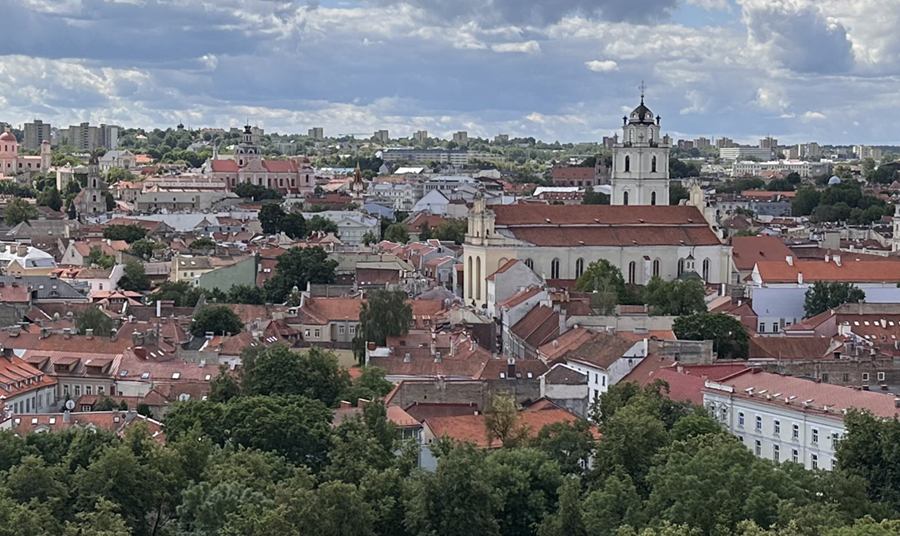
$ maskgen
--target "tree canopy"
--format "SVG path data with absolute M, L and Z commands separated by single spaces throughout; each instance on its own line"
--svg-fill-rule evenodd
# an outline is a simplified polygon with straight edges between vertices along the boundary
M 275 276 L 266 281 L 263 288 L 268 302 L 277 303 L 284 303 L 290 295 L 294 287 L 300 290 L 305 290 L 308 283 L 317 284 L 329 284 L 334 282 L 337 262 L 328 258 L 328 254 L 320 247 L 304 248 L 294 247 L 278 257 L 275 269 Z
M 359 316 L 360 323 L 353 341 L 354 354 L 358 361 L 363 364 L 366 343 L 371 342 L 381 346 L 385 346 L 387 337 L 403 335 L 408 332 L 413 319 L 411 306 L 407 302 L 408 297 L 405 291 L 377 290 L 367 293 L 367 301 L 362 304 Z
M 112 240 L 123 240 L 129 244 L 131 244 L 140 240 L 146 238 L 147 234 L 146 230 L 135 224 L 128 224 L 126 225 L 118 224 L 107 226 L 103 232 L 103 237 Z
M 240 318 L 231 308 L 221 305 L 208 305 L 199 310 L 194 316 L 191 322 L 190 332 L 196 337 L 202 337 L 207 333 L 211 333 L 219 335 L 236 334 L 240 332 L 243 327 L 243 323 Z
M 812 286 L 807 289 L 805 293 L 804 310 L 806 317 L 811 317 L 837 307 L 845 303 L 856 303 L 865 300 L 866 296 L 865 292 L 861 289 L 850 283 L 842 282 L 836 282 L 816 281 Z
M 676 319 L 673 325 L 673 330 L 679 340 L 713 341 L 713 348 L 720 358 L 734 358 L 738 359 L 747 358 L 749 354 L 749 335 L 746 329 L 739 320 L 730 315 L 719 313 L 701 312 L 686 316 L 682 316 Z

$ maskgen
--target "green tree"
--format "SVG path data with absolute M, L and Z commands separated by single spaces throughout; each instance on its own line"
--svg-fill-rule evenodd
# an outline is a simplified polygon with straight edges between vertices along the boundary
M 285 214 L 280 205 L 273 203 L 263 205 L 259 212 L 258 216 L 263 232 L 268 235 L 273 235 L 281 232 Z
M 342 400 L 348 401 L 355 406 L 360 398 L 371 401 L 385 396 L 393 389 L 394 385 L 386 379 L 384 370 L 377 367 L 361 367 L 359 376 L 353 380 L 351 386 L 342 394 Z
M 92 266 L 97 266 L 104 269 L 109 269 L 116 265 L 116 260 L 114 256 L 105 254 L 99 246 L 95 246 L 90 249 L 88 260 L 88 264 Z
M 121 181 L 128 181 L 133 179 L 134 177 L 129 171 L 123 168 L 119 167 L 113 167 L 109 169 L 106 175 L 106 180 L 109 184 L 113 184 L 117 183 Z
M 519 422 L 519 413 L 515 398 L 511 396 L 501 395 L 494 395 L 491 399 L 489 405 L 484 412 L 485 431 L 489 448 L 497 440 L 505 447 L 519 446 L 528 436 L 529 431 L 527 427 Z
M 146 275 L 145 269 L 143 264 L 137 261 L 129 261 L 124 268 L 123 275 L 118 283 L 118 287 L 124 290 L 138 292 L 149 290 L 151 285 L 149 278 Z
M 589 185 L 585 190 L 582 202 L 583 205 L 610 205 L 610 196 L 602 192 L 597 192 Z
M 305 248 L 294 247 L 278 257 L 275 269 L 276 275 L 265 282 L 264 287 L 267 301 L 274 303 L 284 303 L 290 295 L 294 287 L 300 290 L 305 290 L 308 283 L 317 284 L 330 284 L 334 282 L 337 262 L 328 258 L 328 254 L 321 247 Z
M 192 320 L 190 328 L 191 333 L 196 337 L 200 337 L 209 332 L 222 335 L 227 334 L 238 334 L 243 328 L 243 323 L 238 315 L 230 307 L 219 305 L 205 306 L 197 312 Z
M 59 191 L 54 185 L 50 187 L 46 188 L 37 196 L 37 204 L 40 206 L 45 206 L 59 212 L 63 205 L 63 201 Z
M 314 232 L 338 233 L 338 228 L 336 223 L 319 215 L 314 215 L 306 221 L 306 234 L 308 235 Z
M 212 380 L 208 397 L 209 402 L 220 403 L 227 402 L 233 398 L 241 395 L 241 388 L 240 384 L 233 374 L 229 370 L 227 365 L 220 365 L 218 375 Z
M 384 234 L 384 239 L 394 243 L 406 244 L 409 240 L 409 232 L 407 226 L 402 223 L 395 223 L 388 226 Z
M 807 216 L 812 214 L 820 202 L 820 193 L 816 190 L 812 188 L 800 188 L 797 192 L 792 202 L 792 214 L 795 216 Z
M 14 227 L 20 223 L 29 221 L 37 218 L 37 209 L 30 203 L 24 199 L 18 198 L 12 198 L 7 204 L 4 210 L 4 223 L 10 227 Z
M 566 478 L 559 490 L 559 506 L 557 512 L 544 518 L 537 532 L 537 536 L 588 536 L 584 521 L 584 511 L 581 498 L 581 485 L 579 480 L 575 478 Z
M 139 226 L 134 224 L 120 225 L 122 224 L 116 224 L 114 225 L 110 225 L 104 229 L 103 234 L 104 238 L 112 240 L 123 240 L 129 244 L 131 244 L 139 240 L 146 238 L 147 233 L 146 230 Z
M 320 401 L 329 406 L 335 405 L 339 400 L 340 396 L 350 385 L 349 375 L 339 365 L 335 353 L 313 346 L 303 353 L 294 352 L 287 346 L 279 344 L 267 349 L 245 354 L 241 376 L 242 393 L 249 396 L 298 395 Z
M 257 185 L 247 182 L 244 182 L 237 184 L 233 190 L 239 197 L 246 198 L 251 198 L 256 201 L 267 200 L 278 200 L 282 199 L 282 195 L 276 190 L 271 189 L 261 185 Z
M 114 320 L 102 310 L 99 307 L 93 306 L 85 309 L 75 317 L 75 327 L 78 334 L 84 335 L 87 329 L 91 329 L 94 335 L 105 337 L 109 335 L 115 324 Z
M 746 329 L 739 320 L 730 315 L 719 313 L 703 312 L 677 318 L 673 325 L 673 330 L 679 340 L 693 340 L 698 341 L 713 340 L 713 348 L 720 358 L 745 359 L 749 354 L 749 336 Z
M 629 476 L 615 474 L 606 478 L 598 489 L 592 492 L 585 498 L 583 518 L 588 534 L 592 536 L 616 536 L 618 528 L 624 525 L 633 527 L 642 526 L 645 521 L 642 499 Z
M 707 310 L 705 302 L 705 288 L 703 283 L 698 279 L 665 281 L 655 275 L 646 286 L 643 293 L 643 300 L 651 307 L 651 314 L 661 316 L 679 316 L 688 315 Z
M 669 200 L 669 205 L 674 206 L 679 206 L 682 200 L 686 200 L 690 198 L 690 193 L 681 183 L 681 181 L 670 181 Z
M 157 244 L 148 239 L 144 238 L 136 241 L 131 244 L 129 250 L 131 254 L 145 260 L 151 260 L 153 253 L 157 248 Z
M 292 212 L 286 214 L 282 220 L 281 225 L 281 229 L 288 237 L 296 240 L 305 238 L 308 234 L 306 226 L 306 221 L 303 215 L 298 212 Z
M 260 305 L 265 303 L 265 298 L 263 289 L 257 286 L 245 285 L 233 285 L 227 294 L 227 303 L 242 304 Z
M 176 307 L 194 307 L 197 303 L 199 298 L 202 294 L 201 290 L 193 286 L 190 281 L 181 281 L 175 282 L 169 281 L 165 281 L 159 285 L 155 292 L 148 296 L 148 302 L 152 304 L 159 300 L 164 301 L 173 301 Z
M 196 251 L 199 250 L 208 250 L 216 248 L 216 241 L 206 237 L 202 237 L 197 239 L 190 243 L 189 249 Z
M 371 230 L 367 230 L 362 237 L 362 241 L 364 245 L 368 246 L 373 244 L 377 242 L 378 240 L 375 234 Z
M 364 364 L 366 343 L 372 342 L 379 346 L 385 346 L 387 338 L 406 334 L 413 319 L 411 306 L 407 302 L 407 294 L 403 291 L 376 290 L 369 293 L 367 301 L 362 304 L 359 316 L 360 323 L 353 341 L 353 348 L 354 354 L 360 364 Z
M 865 483 L 869 497 L 873 500 L 886 504 L 896 511 L 900 508 L 900 474 L 885 469 L 900 463 L 900 452 L 896 447 L 900 442 L 900 422 L 896 419 L 883 419 L 863 411 L 850 411 L 843 417 L 847 432 L 845 437 L 839 441 L 836 454 L 839 469 L 845 474 L 862 479 Z
M 465 240 L 465 235 L 469 226 L 466 220 L 450 220 L 440 223 L 432 232 L 432 237 L 444 242 L 453 242 L 458 245 L 462 245 Z
M 851 283 L 837 282 L 816 281 L 813 286 L 808 288 L 805 293 L 804 310 L 806 317 L 812 317 L 839 306 L 845 303 L 857 303 L 865 300 L 866 296 L 865 292 Z
M 132 536 L 134 532 L 117 512 L 118 508 L 114 503 L 100 497 L 90 511 L 86 511 L 75 514 L 75 522 L 66 522 L 64 536 Z
M 584 418 L 571 422 L 558 422 L 544 426 L 530 444 L 536 448 L 544 452 L 558 463 L 561 471 L 568 475 L 579 475 L 587 468 L 595 450 L 595 439 L 588 422 Z
M 616 303 L 629 303 L 631 298 L 620 270 L 608 261 L 604 259 L 590 263 L 576 283 L 576 290 L 583 292 L 594 292 L 602 294 L 608 293 L 615 296 Z
M 515 536 L 523 534 L 533 534 L 535 529 L 546 516 L 555 510 L 558 491 L 563 482 L 563 478 L 556 463 L 545 452 L 528 448 L 507 449 L 496 450 L 485 458 L 484 471 L 490 485 L 494 490 L 497 496 L 499 508 L 494 515 L 499 524 L 501 536 Z

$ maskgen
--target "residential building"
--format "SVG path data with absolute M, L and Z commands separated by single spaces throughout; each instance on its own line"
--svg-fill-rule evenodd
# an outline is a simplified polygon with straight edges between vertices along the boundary
M 727 137 L 720 137 L 716 142 L 717 149 L 719 149 L 735 147 L 735 143 L 734 140 Z
M 57 264 L 53 256 L 35 247 L 22 243 L 5 242 L 0 244 L 0 275 L 19 276 L 44 276 L 49 275 L 57 268 Z
M 42 120 L 36 119 L 29 123 L 25 123 L 24 128 L 24 148 L 27 150 L 37 150 L 41 148 L 42 143 L 46 140 L 52 144 L 52 131 L 50 123 L 44 123 Z
M 108 172 L 111 168 L 116 167 L 122 168 L 126 170 L 133 170 L 137 168 L 136 158 L 135 154 L 128 150 L 109 150 L 100 158 L 99 163 L 101 171 Z
M 203 275 L 216 269 L 209 257 L 176 254 L 171 261 L 171 269 L 170 278 L 172 282 L 188 281 L 195 285 L 197 285 L 202 275 Z
M 709 139 L 704 137 L 700 137 L 694 140 L 694 147 L 698 149 L 703 149 L 708 148 L 712 145 Z
M 375 132 L 373 136 L 374 141 L 384 144 L 388 143 L 390 140 L 389 130 L 382 129 Z
M 623 142 L 614 146 L 611 181 L 612 187 L 611 205 L 637 205 L 641 206 L 668 205 L 669 195 L 669 154 L 671 147 L 661 142 L 660 121 L 644 103 L 643 92 L 640 105 L 632 111 L 630 115 L 623 118 Z
M 596 167 L 557 166 L 552 169 L 550 173 L 554 186 L 565 187 L 581 187 L 594 186 L 598 184 L 598 171 Z
M 717 381 L 707 380 L 703 389 L 703 403 L 713 417 L 731 433 L 736 436 L 758 457 L 775 461 L 800 463 L 808 469 L 832 470 L 835 466 L 837 445 L 847 432 L 843 421 L 846 411 L 853 409 L 868 411 L 878 417 L 894 420 L 900 412 L 900 401 L 892 395 L 865 391 L 753 370 L 746 371 Z
M 135 210 L 142 213 L 151 213 L 165 211 L 170 213 L 177 212 L 192 212 L 207 211 L 226 201 L 236 201 L 240 198 L 234 192 L 228 191 L 204 190 L 194 190 L 182 191 L 153 189 L 155 190 L 145 191 L 137 195 L 134 201 Z
M 303 213 L 304 218 L 309 219 L 315 216 L 319 216 L 334 222 L 338 229 L 337 235 L 342 243 L 350 245 L 358 245 L 363 243 L 363 238 L 367 233 L 371 233 L 378 240 L 381 236 L 381 229 L 379 219 L 356 211 L 324 211 L 316 213 Z
M 493 143 L 498 144 L 504 144 L 509 142 L 509 135 L 507 134 L 499 134 L 494 137 Z
M 677 147 L 682 150 L 687 151 L 691 151 L 695 148 L 693 140 L 683 140 L 681 139 L 677 141 Z
M 853 153 L 859 160 L 871 158 L 875 160 L 880 161 L 882 157 L 882 150 L 876 147 L 869 146 L 865 145 L 857 145 L 852 148 Z
M 537 287 L 543 284 L 543 280 L 521 261 L 516 259 L 511 259 L 486 278 L 487 305 L 486 310 L 487 314 L 495 318 L 499 318 L 501 312 L 498 305 L 508 300 L 524 288 L 532 286 Z
M 314 127 L 308 130 L 308 137 L 309 137 L 315 140 L 324 140 L 324 129 L 321 127 Z
M 452 135 L 452 141 L 459 146 L 467 146 L 468 142 L 468 133 L 465 131 L 458 131 Z
M 115 150 L 118 146 L 119 131 L 120 126 L 101 124 L 99 127 L 91 126 L 87 121 L 58 131 L 59 145 L 68 145 L 80 150 L 91 152 L 97 149 L 102 149 Z
M 428 132 L 425 130 L 420 130 L 416 132 L 415 132 L 413 136 L 414 141 L 417 143 L 424 143 L 428 138 Z
M 2 391 L 2 401 L 0 401 L 0 409 L 6 417 L 17 415 L 26 415 L 46 411 L 56 406 L 57 400 L 55 396 L 57 381 L 15 354 L 13 348 L 0 348 L 0 391 Z
M 760 148 L 765 149 L 778 150 L 778 140 L 775 138 L 770 137 L 772 136 L 767 136 L 766 138 L 760 139 L 759 146 Z
M 797 173 L 803 178 L 808 178 L 828 174 L 832 172 L 832 162 L 813 162 L 797 160 L 777 160 L 775 161 L 762 162 L 748 161 L 735 161 L 732 166 L 731 173 L 731 177 L 759 177 L 768 174 L 779 174 L 786 175 L 792 173 Z
M 771 160 L 774 155 L 774 151 L 770 148 L 766 148 L 742 146 L 734 146 L 730 147 L 724 147 L 720 148 L 719 153 L 720 159 L 724 161 L 733 161 L 742 160 L 751 157 L 767 162 Z

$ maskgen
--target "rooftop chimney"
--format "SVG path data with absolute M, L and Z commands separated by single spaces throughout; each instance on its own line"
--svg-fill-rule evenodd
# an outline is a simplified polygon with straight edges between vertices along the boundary
M 833 257 L 835 264 L 839 267 L 843 266 L 842 265 L 841 260 L 841 255 L 835 254 Z
M 87 328 L 89 329 L 85 329 L 85 336 L 87 340 L 92 340 L 93 338 L 93 329 Z
M 118 337 L 118 333 L 117 329 L 111 329 L 110 334 L 110 341 L 114 341 L 113 342 L 117 341 Z
M 66 339 L 70 339 L 71 337 L 71 328 L 64 328 L 63 332 L 65 340 Z
M 24 257 L 28 252 L 28 245 L 24 244 L 18 244 L 17 247 L 16 252 L 17 256 L 22 257 Z
M 789 266 L 793 266 L 794 264 L 793 256 L 786 256 L 785 258 L 787 263 Z

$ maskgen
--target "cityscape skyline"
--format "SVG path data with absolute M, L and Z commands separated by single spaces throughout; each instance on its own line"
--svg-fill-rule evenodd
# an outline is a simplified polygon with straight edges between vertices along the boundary
M 616 0 L 572 0 L 548 7 L 535 0 L 518 10 L 508 3 L 467 0 L 449 12 L 432 2 L 379 0 L 352 2 L 285 3 L 266 0 L 227 0 L 211 5 L 101 0 L 30 1 L 0 6 L 9 27 L 0 46 L 0 120 L 19 125 L 38 117 L 54 125 L 106 123 L 148 128 L 184 125 L 218 127 L 241 126 L 245 117 L 270 132 L 299 133 L 321 125 L 328 135 L 389 130 L 393 136 L 410 136 L 419 129 L 446 138 L 463 129 L 473 136 L 491 138 L 498 133 L 564 142 L 597 141 L 616 132 L 623 113 L 636 105 L 640 80 L 647 80 L 647 104 L 664 118 L 665 130 L 674 138 L 729 137 L 740 143 L 753 143 L 770 134 L 786 145 L 816 141 L 824 145 L 893 145 L 892 124 L 896 118 L 892 83 L 900 63 L 900 38 L 888 30 L 899 16 L 886 0 L 855 2 L 792 0 L 656 0 L 637 8 Z

